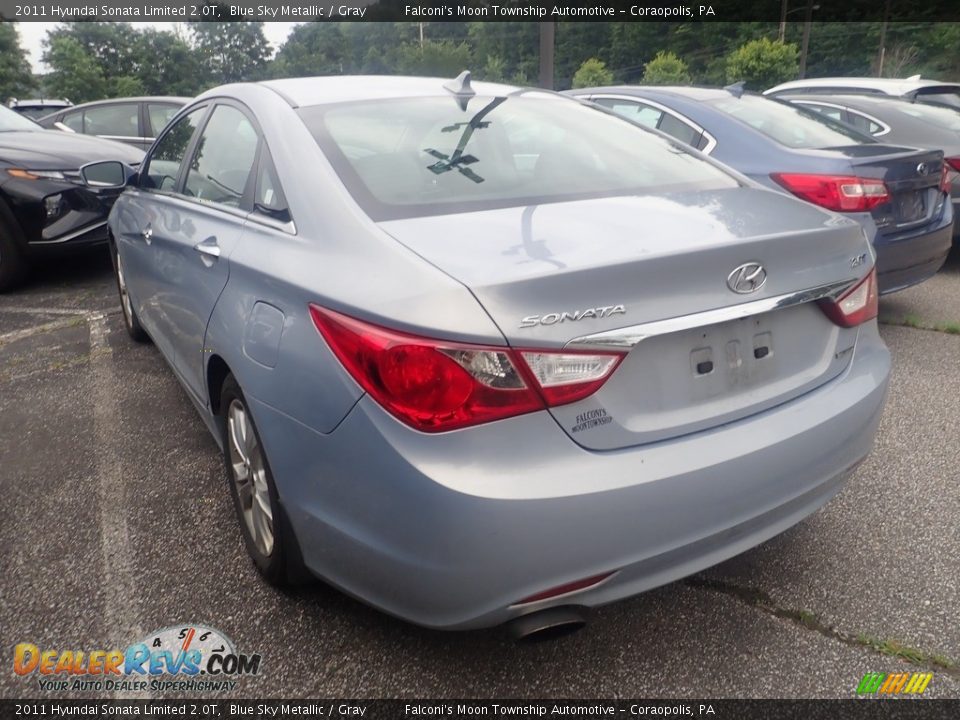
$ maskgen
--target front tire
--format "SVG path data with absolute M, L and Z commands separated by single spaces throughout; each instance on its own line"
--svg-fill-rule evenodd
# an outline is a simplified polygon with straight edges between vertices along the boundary
M 309 576 L 303 566 L 299 548 L 279 501 L 275 483 L 257 430 L 242 392 L 233 375 L 228 375 L 223 384 L 220 400 L 222 418 L 224 457 L 235 509 L 246 548 L 261 575 L 271 584 L 281 586 L 300 583 Z

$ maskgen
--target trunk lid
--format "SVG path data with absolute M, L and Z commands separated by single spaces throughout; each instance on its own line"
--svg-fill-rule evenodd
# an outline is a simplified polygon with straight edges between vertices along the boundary
M 872 209 L 871 214 L 881 235 L 890 235 L 920 227 L 934 221 L 938 215 L 944 199 L 940 184 L 943 161 L 943 152 L 938 150 L 923 150 L 879 144 L 865 144 L 842 149 L 853 167 L 855 176 L 883 180 L 890 194 L 890 200 Z
M 775 192 L 751 187 L 671 195 L 622 197 L 387 221 L 379 226 L 417 254 L 468 286 L 513 348 L 562 348 L 573 339 L 598 332 L 685 316 L 862 277 L 871 249 L 857 222 Z M 783 402 L 834 378 L 848 364 L 857 333 L 834 326 L 813 303 L 651 337 L 634 346 L 603 388 L 584 400 L 550 410 L 574 441 L 593 449 L 610 449 L 659 440 L 725 423 Z M 728 275 L 739 265 L 761 263 L 768 279 L 757 292 L 739 296 L 727 286 Z M 864 267 L 850 269 L 856 258 Z

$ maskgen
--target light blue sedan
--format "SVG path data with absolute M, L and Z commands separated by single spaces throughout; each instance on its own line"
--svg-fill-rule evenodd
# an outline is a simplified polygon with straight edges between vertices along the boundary
M 134 340 L 152 339 L 223 448 L 244 543 L 264 578 L 276 584 L 313 574 L 384 611 L 425 626 L 460 629 L 511 622 L 517 635 L 541 637 L 583 625 L 585 609 L 639 593 L 717 563 L 784 531 L 830 499 L 871 448 L 888 388 L 889 355 L 877 332 L 877 290 L 873 251 L 855 221 L 766 188 L 669 139 L 550 92 L 471 82 L 466 74 L 456 79 L 336 77 L 231 85 L 209 91 L 185 107 L 156 141 L 138 173 L 107 162 L 84 168 L 88 184 L 127 185 L 108 222 L 124 319 Z

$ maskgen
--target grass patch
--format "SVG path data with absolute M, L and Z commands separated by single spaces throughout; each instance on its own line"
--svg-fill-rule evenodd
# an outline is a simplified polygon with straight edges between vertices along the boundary
M 903 316 L 890 316 L 882 317 L 878 320 L 883 324 L 939 332 L 956 335 L 960 335 L 960 322 L 955 322 L 935 323 L 926 321 L 914 314 L 907 314 Z
M 881 654 L 906 660 L 915 664 L 923 664 L 935 666 L 948 670 L 956 668 L 956 663 L 947 656 L 936 653 L 927 653 L 921 650 L 907 646 L 893 639 L 880 639 L 860 633 L 857 637 L 858 643 Z
M 939 653 L 930 653 L 911 647 L 892 639 L 882 639 L 862 633 L 856 634 L 835 627 L 808 610 L 779 607 L 768 593 L 756 588 L 745 587 L 700 576 L 693 576 L 684 581 L 688 586 L 720 593 L 730 596 L 773 616 L 790 622 L 828 638 L 853 647 L 865 648 L 886 656 L 898 658 L 916 665 L 935 668 L 955 677 L 960 677 L 960 665 L 956 660 Z

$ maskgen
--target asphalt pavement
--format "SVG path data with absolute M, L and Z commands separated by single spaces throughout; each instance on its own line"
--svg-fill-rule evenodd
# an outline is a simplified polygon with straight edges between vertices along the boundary
M 8 664 L 15 644 L 27 642 L 45 648 L 89 650 L 121 648 L 159 628 L 198 623 L 224 631 L 241 652 L 262 654 L 261 672 L 216 697 L 419 697 L 423 698 L 648 697 L 851 697 L 866 672 L 933 672 L 927 696 L 960 698 L 960 443 L 956 440 L 960 407 L 960 336 L 947 331 L 960 320 L 960 258 L 953 258 L 936 279 L 881 301 L 882 333 L 895 358 L 891 392 L 874 452 L 837 498 L 796 528 L 707 572 L 595 611 L 586 630 L 556 642 L 517 645 L 499 629 L 458 634 L 425 630 L 386 616 L 320 584 L 282 593 L 260 582 L 242 546 L 217 448 L 166 364 L 151 345 L 134 345 L 124 332 L 108 257 L 101 253 L 42 267 L 27 286 L 0 297 L 0 491 L 3 495 L 0 633 Z M 39 690 L 36 675 L 19 677 L 9 664 L 0 673 L 0 698 L 103 696 Z

